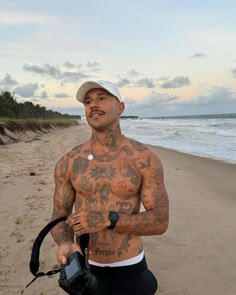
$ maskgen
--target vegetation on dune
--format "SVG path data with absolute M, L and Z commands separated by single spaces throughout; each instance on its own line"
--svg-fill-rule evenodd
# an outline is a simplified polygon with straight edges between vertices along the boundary
M 82 119 L 80 116 L 76 116 L 64 114 L 46 109 L 45 107 L 39 105 L 35 105 L 31 102 L 18 103 L 10 92 L 5 91 L 0 94 L 0 145 L 21 140 L 25 138 L 29 133 L 40 134 L 45 133 L 51 130 L 59 128 L 65 128 L 74 125 L 78 125 L 78 119 Z
M 79 116 L 64 114 L 62 114 L 58 112 L 50 110 L 47 110 L 46 107 L 36 104 L 36 105 L 29 101 L 27 101 L 23 103 L 18 103 L 14 97 L 14 93 L 12 94 L 13 93 L 6 91 L 4 91 L 0 93 L 0 117 L 8 118 L 21 119 L 30 119 L 28 118 L 35 119 L 81 119 L 81 117 Z

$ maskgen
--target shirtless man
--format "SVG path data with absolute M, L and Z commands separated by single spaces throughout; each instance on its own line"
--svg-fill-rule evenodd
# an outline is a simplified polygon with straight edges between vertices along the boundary
M 154 294 L 157 288 L 157 281 L 153 275 L 148 269 L 146 264 L 141 236 L 154 235 L 161 235 L 167 230 L 169 217 L 168 197 L 164 182 L 163 168 L 159 158 L 144 145 L 132 139 L 125 137 L 121 132 L 119 120 L 124 108 L 120 94 L 113 83 L 106 81 L 93 82 L 89 81 L 82 84 L 77 93 L 77 99 L 84 104 L 86 117 L 88 123 L 92 129 L 92 136 L 88 141 L 74 148 L 61 158 L 56 165 L 55 172 L 55 187 L 53 219 L 63 216 L 68 216 L 67 221 L 59 224 L 52 230 L 53 237 L 59 246 L 57 257 L 59 264 L 65 264 L 69 255 L 75 251 L 80 251 L 79 244 L 79 238 L 82 234 L 90 233 L 89 254 L 91 269 L 97 277 L 99 282 L 98 289 L 92 294 L 135 295 L 149 295 Z M 146 210 L 140 212 L 141 203 Z M 71 213 L 74 205 L 75 212 Z

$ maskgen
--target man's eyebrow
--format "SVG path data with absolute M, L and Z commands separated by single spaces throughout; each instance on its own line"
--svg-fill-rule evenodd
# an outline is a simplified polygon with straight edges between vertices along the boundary
M 99 92 L 97 92 L 96 96 L 105 95 L 103 94 L 110 95 L 111 95 L 108 91 L 104 90 L 101 89 Z M 90 98 L 90 97 L 89 93 L 88 95 L 86 95 L 84 100 L 85 102 L 85 100 Z

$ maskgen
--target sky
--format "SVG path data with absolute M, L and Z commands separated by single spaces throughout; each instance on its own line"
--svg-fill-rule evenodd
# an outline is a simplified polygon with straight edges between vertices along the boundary
M 77 115 L 84 115 L 84 106 L 75 99 L 77 88 L 86 80 L 109 80 L 117 85 L 125 104 L 124 115 L 137 115 L 141 117 L 190 115 L 228 113 L 236 113 L 236 0 L 228 1 L 207 0 L 203 1 L 163 0 L 56 0 L 0 0 L 0 91 L 11 91 L 18 102 L 30 101 L 62 113 Z

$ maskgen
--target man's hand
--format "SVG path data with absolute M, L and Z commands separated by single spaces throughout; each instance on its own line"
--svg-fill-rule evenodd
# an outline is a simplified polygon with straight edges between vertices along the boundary
M 73 252 L 80 251 L 80 249 L 78 245 L 72 242 L 70 242 L 68 241 L 61 244 L 58 249 L 57 256 L 58 263 L 59 265 L 68 263 L 67 262 L 67 257 L 69 257 Z
M 68 217 L 66 222 L 73 230 L 76 235 L 79 236 L 86 233 L 91 233 L 100 231 L 107 228 L 110 224 L 109 217 L 108 219 L 109 212 L 107 211 L 80 211 L 82 212 L 72 214 Z

